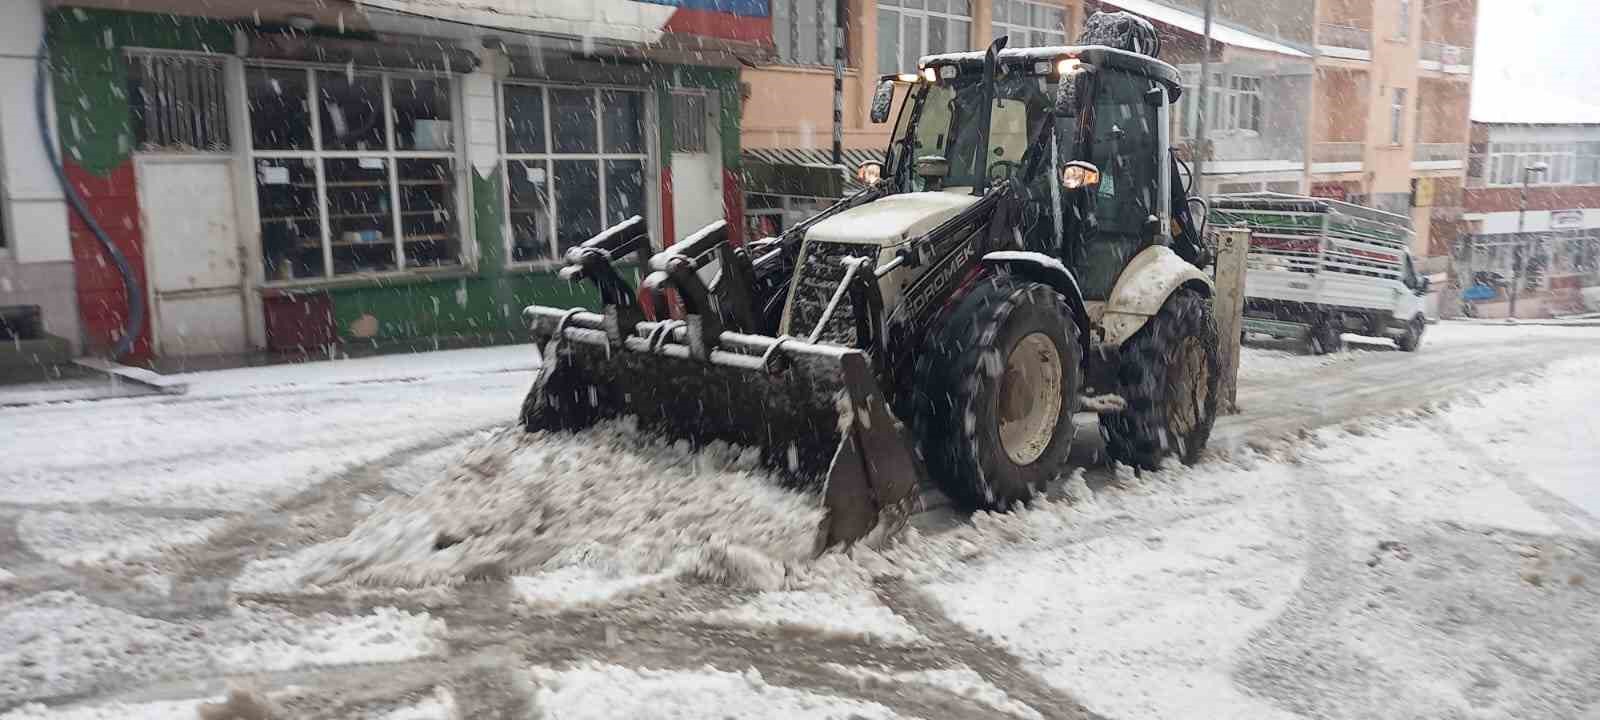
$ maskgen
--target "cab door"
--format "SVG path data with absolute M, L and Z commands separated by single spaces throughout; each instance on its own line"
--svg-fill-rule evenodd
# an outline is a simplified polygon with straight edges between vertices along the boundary
M 1103 300 L 1108 296 L 1123 268 L 1140 251 L 1151 244 L 1163 243 L 1169 215 L 1168 175 L 1165 164 L 1167 156 L 1167 95 L 1164 87 L 1148 78 L 1114 68 L 1102 68 L 1097 84 L 1088 151 L 1089 159 L 1100 171 L 1100 185 L 1090 190 L 1088 213 L 1094 218 L 1093 226 L 1080 233 L 1072 262 L 1086 299 Z

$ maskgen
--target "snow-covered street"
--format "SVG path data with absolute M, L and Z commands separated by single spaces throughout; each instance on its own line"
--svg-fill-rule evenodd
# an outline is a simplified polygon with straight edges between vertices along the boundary
M 512 463 L 491 464 L 497 428 L 513 423 L 536 362 L 527 346 L 193 374 L 189 394 L 0 407 L 0 719 L 252 717 L 242 706 L 266 701 L 293 718 L 861 717 L 866 718 L 1600 718 L 1600 483 L 1600 327 L 1434 325 L 1420 354 L 1353 342 L 1347 352 L 1317 357 L 1274 346 L 1245 349 L 1237 415 L 1220 419 L 1205 462 L 1143 474 L 1095 465 L 1062 480 L 1045 501 L 1019 513 L 962 518 L 931 511 L 891 545 L 807 559 L 776 520 L 708 538 L 681 532 L 610 537 L 553 504 L 527 512 L 490 505 L 461 535 L 500 541 L 417 543 L 407 517 L 459 477 L 493 487 L 518 473 L 564 472 L 556 443 Z M 584 460 L 609 472 L 710 473 L 732 498 L 697 510 L 752 518 L 791 511 L 748 486 L 737 457 L 707 462 L 664 446 L 641 468 L 611 457 Z M 385 571 L 414 552 L 457 553 L 408 579 Z M 399 549 L 378 560 L 339 553 L 387 541 Z M 563 553 L 540 546 L 556 535 L 582 544 Z M 638 521 L 608 508 L 605 523 Z

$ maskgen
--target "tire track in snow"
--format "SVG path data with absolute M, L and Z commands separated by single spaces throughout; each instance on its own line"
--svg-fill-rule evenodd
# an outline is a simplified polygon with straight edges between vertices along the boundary
M 1064 720 L 1090 720 L 1100 717 L 1088 711 L 1074 696 L 1052 686 L 1024 668 L 1020 660 L 999 645 L 966 628 L 949 617 L 931 597 L 897 579 L 878 581 L 876 589 L 879 599 L 897 615 L 903 618 L 925 637 L 933 639 L 950 658 L 968 666 L 1011 697 L 1032 707 L 1048 718 L 1060 718 Z
M 1302 430 L 1337 424 L 1352 419 L 1399 410 L 1448 399 L 1477 386 L 1504 378 L 1509 368 L 1526 370 L 1541 367 L 1557 360 L 1594 352 L 1594 341 L 1559 338 L 1520 339 L 1516 344 L 1490 343 L 1452 346 L 1430 353 L 1427 345 L 1418 353 L 1366 353 L 1374 356 L 1370 362 L 1336 363 L 1306 377 L 1271 378 L 1261 383 L 1241 385 L 1239 401 L 1242 414 L 1219 417 L 1212 438 L 1212 446 L 1247 443 L 1264 444 Z
M 1278 617 L 1253 633 L 1240 652 L 1246 654 L 1236 662 L 1232 673 L 1235 683 L 1289 711 L 1313 717 L 1319 716 L 1316 705 L 1308 702 L 1302 688 L 1305 658 L 1297 646 L 1301 638 L 1312 636 L 1327 628 L 1328 606 L 1345 600 L 1350 588 L 1344 577 L 1352 560 L 1348 555 L 1343 510 L 1328 488 L 1327 474 L 1310 466 L 1293 465 L 1307 535 L 1305 555 L 1307 565 L 1298 587 Z
M 1447 440 L 1452 448 L 1466 455 L 1475 463 L 1503 480 L 1534 509 L 1542 513 L 1569 535 L 1579 538 L 1595 538 L 1600 527 L 1600 520 L 1560 495 L 1547 489 L 1530 478 L 1525 471 L 1496 460 L 1479 444 L 1446 423 L 1433 423 L 1429 426 Z

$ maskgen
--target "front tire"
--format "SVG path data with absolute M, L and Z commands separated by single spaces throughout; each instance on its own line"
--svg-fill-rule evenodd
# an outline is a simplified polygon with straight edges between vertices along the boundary
M 1400 337 L 1396 342 L 1397 346 L 1401 351 L 1414 352 L 1420 348 L 1426 325 L 1424 319 L 1420 316 L 1412 319 L 1408 324 L 1406 334 Z
M 1118 374 L 1119 389 L 1126 405 L 1123 411 L 1102 415 L 1101 426 L 1108 454 L 1113 460 L 1141 469 L 1156 469 L 1166 456 L 1175 455 L 1185 464 L 1194 464 L 1204 451 L 1215 419 L 1220 371 L 1219 338 L 1210 300 L 1192 291 L 1180 290 L 1169 298 L 1158 313 L 1123 346 Z
M 986 279 L 963 300 L 925 344 L 917 362 L 914 425 L 919 448 L 932 476 L 957 506 L 967 510 L 1007 510 L 1028 501 L 1057 475 L 1067 458 L 1073 437 L 1072 416 L 1077 410 L 1081 388 L 1081 356 L 1078 328 L 1063 298 L 1049 286 L 1002 276 Z

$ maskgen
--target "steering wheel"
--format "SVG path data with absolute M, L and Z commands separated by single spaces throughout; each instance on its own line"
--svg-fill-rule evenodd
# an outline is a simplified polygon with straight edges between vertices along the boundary
M 1016 176 L 1020 170 L 1020 163 L 1016 161 L 1006 160 L 996 160 L 990 163 L 986 171 L 986 176 L 991 182 L 1002 179 L 1008 180 Z M 1004 169 L 1004 175 L 1000 175 L 995 171 L 998 169 Z

